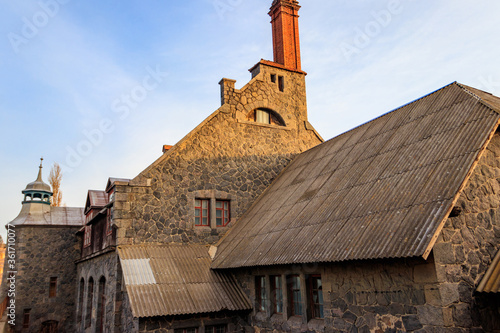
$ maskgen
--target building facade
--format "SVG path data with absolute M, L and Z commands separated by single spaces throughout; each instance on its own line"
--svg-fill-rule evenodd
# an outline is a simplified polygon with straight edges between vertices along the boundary
M 24 191 L 31 198 L 42 198 L 35 203 L 25 199 L 20 217 L 13 221 L 18 231 L 18 247 L 25 255 L 20 258 L 19 286 L 37 297 L 19 301 L 18 311 L 28 311 L 28 327 L 20 320 L 15 331 L 37 332 L 46 327 L 59 332 L 138 332 L 193 333 L 269 332 L 500 332 L 500 212 L 500 134 L 500 98 L 456 82 L 328 141 L 324 142 L 308 121 L 305 82 L 306 73 L 302 71 L 298 27 L 298 0 L 273 0 L 270 12 L 273 36 L 274 61 L 262 60 L 250 69 L 251 80 L 239 90 L 232 79 L 221 79 L 221 106 L 174 146 L 164 146 L 163 155 L 133 179 L 109 178 L 103 190 L 89 190 L 84 209 L 67 211 L 72 221 L 44 223 L 47 215 L 56 216 L 56 211 L 45 203 L 52 193 L 39 179 Z M 49 252 L 63 255 L 47 262 Z M 57 296 L 52 300 L 53 282 L 57 281 Z M 49 237 L 57 238 L 46 248 Z

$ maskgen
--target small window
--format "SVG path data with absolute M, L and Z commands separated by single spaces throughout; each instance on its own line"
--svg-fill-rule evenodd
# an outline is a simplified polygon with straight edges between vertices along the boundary
M 84 238 L 84 248 L 89 247 L 91 244 L 92 226 L 90 225 L 86 226 L 85 225 Z
M 313 275 L 309 277 L 309 293 L 312 317 L 315 318 L 324 318 L 323 301 L 322 284 L 321 275 Z
M 23 312 L 23 328 L 29 328 L 30 322 L 30 315 L 31 309 L 25 309 Z
M 265 276 L 256 276 L 256 307 L 258 311 L 266 311 L 267 305 L 267 295 L 266 280 Z
M 265 124 L 270 124 L 271 122 L 271 116 L 269 112 L 265 110 L 258 109 L 255 113 L 255 122 Z
M 282 314 L 283 310 L 283 298 L 282 281 L 282 277 L 279 275 L 275 276 L 270 276 L 271 282 L 271 298 L 273 314 Z
M 276 74 L 271 74 L 270 77 L 271 77 L 271 81 L 272 83 L 276 83 Z
M 57 277 L 52 277 L 50 278 L 49 293 L 49 298 L 53 298 L 57 296 Z
M 87 297 L 87 303 L 86 314 L 85 327 L 87 328 L 91 327 L 92 320 L 93 302 L 94 282 L 92 276 L 89 280 L 88 284 Z
M 225 328 L 228 326 L 224 325 L 215 325 L 213 326 L 206 326 L 205 329 L 205 333 L 226 333 L 227 329 Z
M 230 220 L 230 201 L 226 200 L 216 200 L 216 226 L 218 227 L 222 227 L 227 226 Z
M 283 76 L 279 76 L 278 78 L 278 82 L 279 90 L 282 92 L 284 92 L 285 88 L 285 83 L 284 78 Z
M 299 275 L 292 275 L 288 277 L 289 302 L 290 306 L 290 312 L 292 316 L 301 316 L 303 312 L 302 311 L 302 301 L 300 283 L 300 279 Z
M 113 213 L 113 208 L 109 208 L 108 211 L 106 219 L 106 235 L 108 236 L 112 234 L 112 222 L 111 224 Z
M 77 318 L 78 323 L 80 323 L 83 319 L 82 320 L 83 311 L 84 293 L 84 289 L 85 283 L 83 277 L 80 282 L 79 299 L 79 306 L 78 310 L 79 312 Z
M 176 329 L 175 328 L 174 333 L 198 333 L 198 328 L 186 328 L 182 329 Z
M 210 200 L 206 199 L 196 199 L 195 202 L 195 226 L 210 226 Z

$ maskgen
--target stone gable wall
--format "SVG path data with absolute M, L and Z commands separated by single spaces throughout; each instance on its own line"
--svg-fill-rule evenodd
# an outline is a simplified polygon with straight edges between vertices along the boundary
M 240 90 L 234 89 L 234 81 L 225 79 L 221 80 L 222 107 L 156 162 L 142 173 L 127 186 L 116 186 L 114 223 L 117 227 L 117 244 L 188 242 L 205 243 L 215 243 L 249 207 L 258 195 L 262 193 L 295 155 L 320 143 L 321 139 L 307 122 L 304 74 L 296 73 L 259 64 L 259 71 L 249 83 Z M 194 198 L 231 200 L 231 223 L 226 227 L 194 227 Z M 257 108 L 266 108 L 280 115 L 287 126 L 257 124 L 247 116 Z M 271 73 L 275 73 L 277 80 L 282 75 L 286 88 L 281 92 L 277 82 L 271 82 Z M 213 217 L 216 210 L 212 209 Z
M 484 329 L 489 332 L 500 329 L 500 297 L 492 295 L 480 294 L 475 291 L 496 254 L 500 249 L 500 135 L 496 133 L 482 156 L 467 185 L 456 203 L 455 216 L 448 219 L 438 240 L 433 250 L 435 255 L 436 267 L 442 301 L 441 307 L 444 315 L 453 327 L 463 329 Z
M 75 290 L 76 268 L 74 261 L 80 257 L 80 249 L 75 235 L 79 227 L 41 227 L 19 226 L 15 228 L 16 234 L 16 259 L 17 271 L 16 294 L 16 319 L 15 332 L 39 332 L 43 322 L 53 320 L 59 322 L 59 332 L 74 332 Z M 56 297 L 49 298 L 50 277 L 57 277 L 57 292 Z M 28 329 L 23 329 L 23 313 L 25 309 L 31 309 L 30 316 L 30 325 Z

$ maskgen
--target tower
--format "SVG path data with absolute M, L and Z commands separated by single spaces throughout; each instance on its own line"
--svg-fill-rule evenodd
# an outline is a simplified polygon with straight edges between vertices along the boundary
M 273 36 L 273 44 L 274 62 L 280 64 L 289 69 L 301 71 L 300 45 L 299 41 L 298 14 L 298 10 L 301 8 L 296 0 L 274 0 L 269 13 L 271 17 Z
M 42 171 L 43 165 L 42 167 L 43 158 L 41 158 L 37 179 L 33 182 L 29 183 L 26 187 L 22 192 L 24 195 L 23 205 L 26 204 L 39 203 L 47 205 L 50 205 L 50 198 L 53 194 L 49 185 L 43 182 L 42 177 Z

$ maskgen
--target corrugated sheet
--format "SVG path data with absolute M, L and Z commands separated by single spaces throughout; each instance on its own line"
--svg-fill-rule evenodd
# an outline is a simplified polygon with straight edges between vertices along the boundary
M 499 121 L 500 99 L 485 93 L 473 92 L 455 83 L 324 143 L 298 156 L 240 220 L 220 244 L 212 268 L 222 268 L 315 262 L 332 262 L 349 260 L 422 256 L 432 240 L 485 142 Z M 479 95 L 487 97 L 487 101 L 482 100 Z
M 493 260 L 490 266 L 482 280 L 477 289 L 478 292 L 495 293 L 500 293 L 500 250 Z
M 211 261 L 207 247 L 193 244 L 185 245 L 170 244 L 161 245 L 119 246 L 118 252 L 133 313 L 135 317 L 145 317 L 217 312 L 225 309 L 230 310 L 247 310 L 252 309 L 249 300 L 237 284 L 232 275 L 221 272 L 215 272 L 210 269 Z

